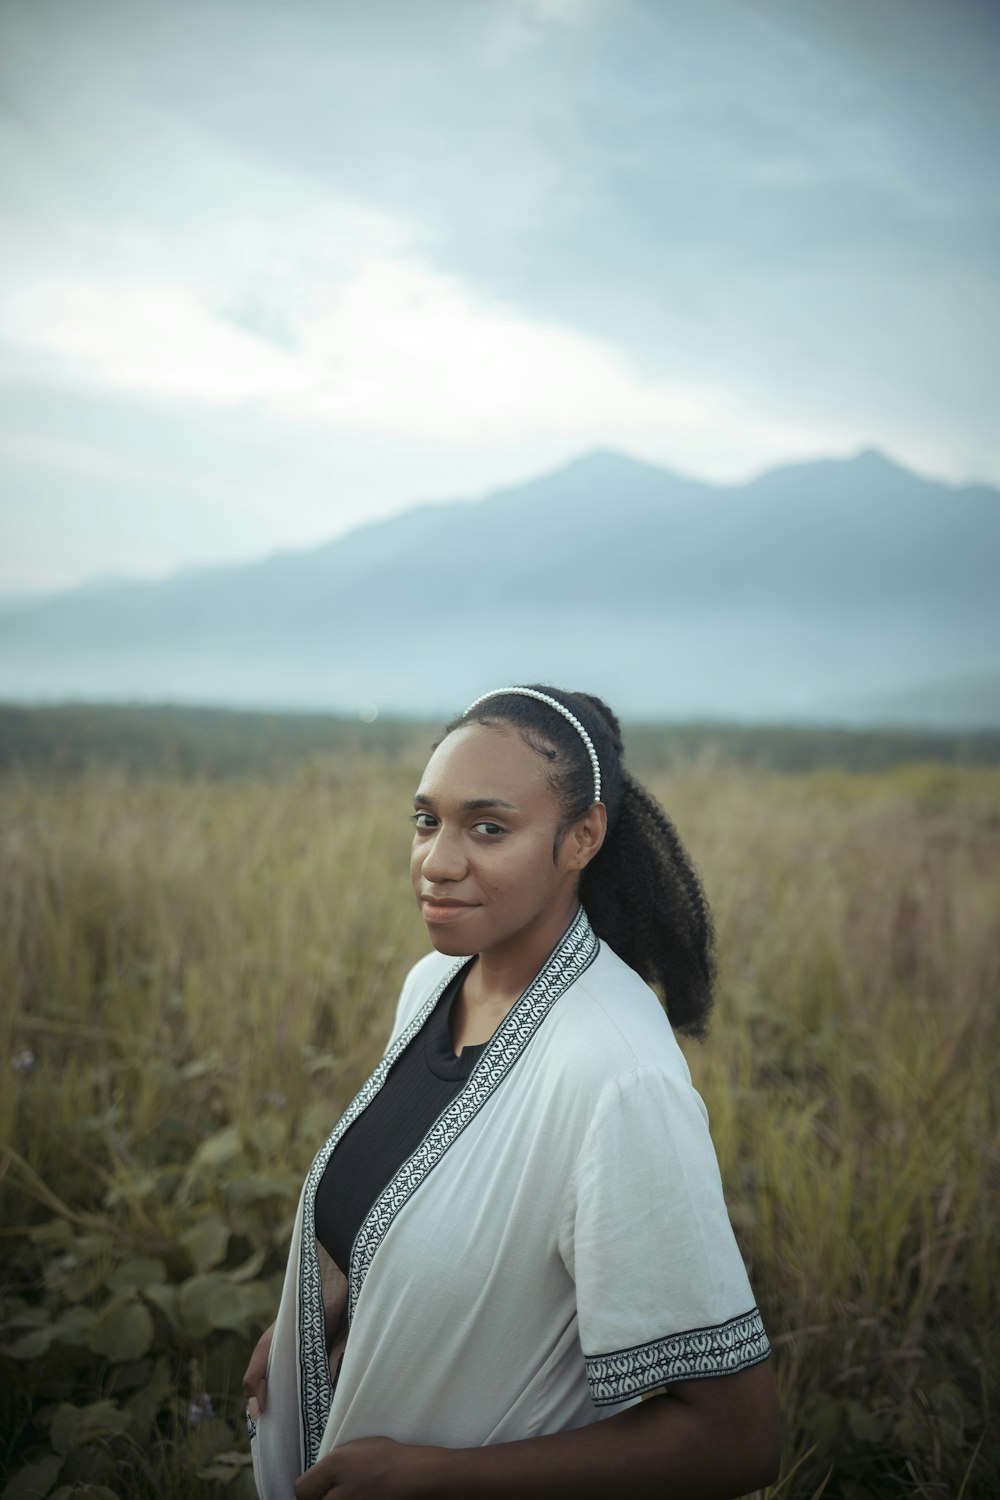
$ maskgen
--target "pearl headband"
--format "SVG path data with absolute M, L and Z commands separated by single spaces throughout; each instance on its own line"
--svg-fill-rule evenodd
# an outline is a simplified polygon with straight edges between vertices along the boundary
M 570 723 L 580 736 L 586 748 L 592 768 L 594 780 L 594 803 L 601 802 L 601 775 L 599 759 L 591 738 L 581 722 L 570 710 L 551 696 L 531 688 L 519 687 L 492 690 L 482 695 L 471 704 L 462 715 L 463 719 L 482 703 L 497 696 L 516 695 L 525 696 L 547 704 L 558 712 Z

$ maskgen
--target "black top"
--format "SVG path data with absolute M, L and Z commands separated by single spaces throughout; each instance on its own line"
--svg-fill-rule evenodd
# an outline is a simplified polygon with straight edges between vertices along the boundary
M 456 1057 L 450 1035 L 450 1011 L 473 959 L 450 982 L 424 1024 L 392 1065 L 378 1093 L 344 1134 L 331 1155 L 317 1190 L 315 1204 L 315 1228 L 318 1241 L 346 1275 L 349 1271 L 351 1247 L 368 1210 L 402 1164 L 413 1154 L 437 1118 L 463 1086 L 487 1043 L 465 1047 Z

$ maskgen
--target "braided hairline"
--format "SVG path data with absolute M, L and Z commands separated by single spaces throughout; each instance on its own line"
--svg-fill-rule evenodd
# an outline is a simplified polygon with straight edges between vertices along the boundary
M 538 690 L 527 687 L 512 687 L 492 690 L 478 697 L 465 711 L 462 716 L 463 720 L 485 701 L 499 696 L 516 695 L 528 697 L 548 705 L 561 714 L 578 733 L 587 751 L 593 773 L 594 783 L 593 803 L 601 802 L 602 787 L 600 761 L 596 749 L 590 735 L 581 722 L 567 707 L 551 696 Z

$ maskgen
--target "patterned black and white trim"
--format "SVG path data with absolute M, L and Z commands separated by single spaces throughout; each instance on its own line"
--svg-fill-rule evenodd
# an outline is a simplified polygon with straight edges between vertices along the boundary
M 400 1034 L 344 1112 L 314 1160 L 304 1185 L 298 1286 L 299 1352 L 299 1391 L 303 1439 L 303 1469 L 316 1462 L 333 1397 L 333 1387 L 327 1354 L 325 1314 L 320 1266 L 315 1235 L 315 1201 L 317 1189 L 330 1156 L 347 1129 L 378 1093 L 390 1068 L 426 1019 L 444 990 L 461 966 L 463 959 L 452 965 L 410 1023 Z
M 753 1309 L 717 1326 L 690 1330 L 619 1351 L 586 1357 L 585 1362 L 592 1399 L 597 1406 L 619 1403 L 637 1397 L 657 1387 L 679 1381 L 736 1373 L 764 1360 L 770 1354 L 770 1347 L 758 1309 Z
M 348 1316 L 351 1321 L 369 1267 L 393 1219 L 513 1067 L 553 1004 L 596 958 L 600 944 L 582 908 L 538 975 L 516 1002 L 479 1057 L 468 1080 L 373 1205 L 354 1242 L 350 1261 Z M 324 1306 L 315 1232 L 315 1195 L 325 1167 L 339 1140 L 380 1090 L 392 1065 L 423 1025 L 446 988 L 467 959 L 461 957 L 448 970 L 354 1098 L 315 1159 L 305 1181 L 299 1268 L 299 1369 L 304 1469 L 316 1462 L 334 1394 L 327 1355 Z

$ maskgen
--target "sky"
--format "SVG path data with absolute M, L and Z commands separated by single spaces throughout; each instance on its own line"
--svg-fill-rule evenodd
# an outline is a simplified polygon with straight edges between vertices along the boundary
M 947 481 L 999 483 L 1000 213 L 1000 7 L 987 0 L 297 0 L 0 0 L 0 595 L 47 592 L 101 577 L 158 577 L 181 568 L 311 546 L 420 501 L 478 496 L 605 446 L 716 482 L 738 481 L 783 462 L 878 447 L 906 465 Z

